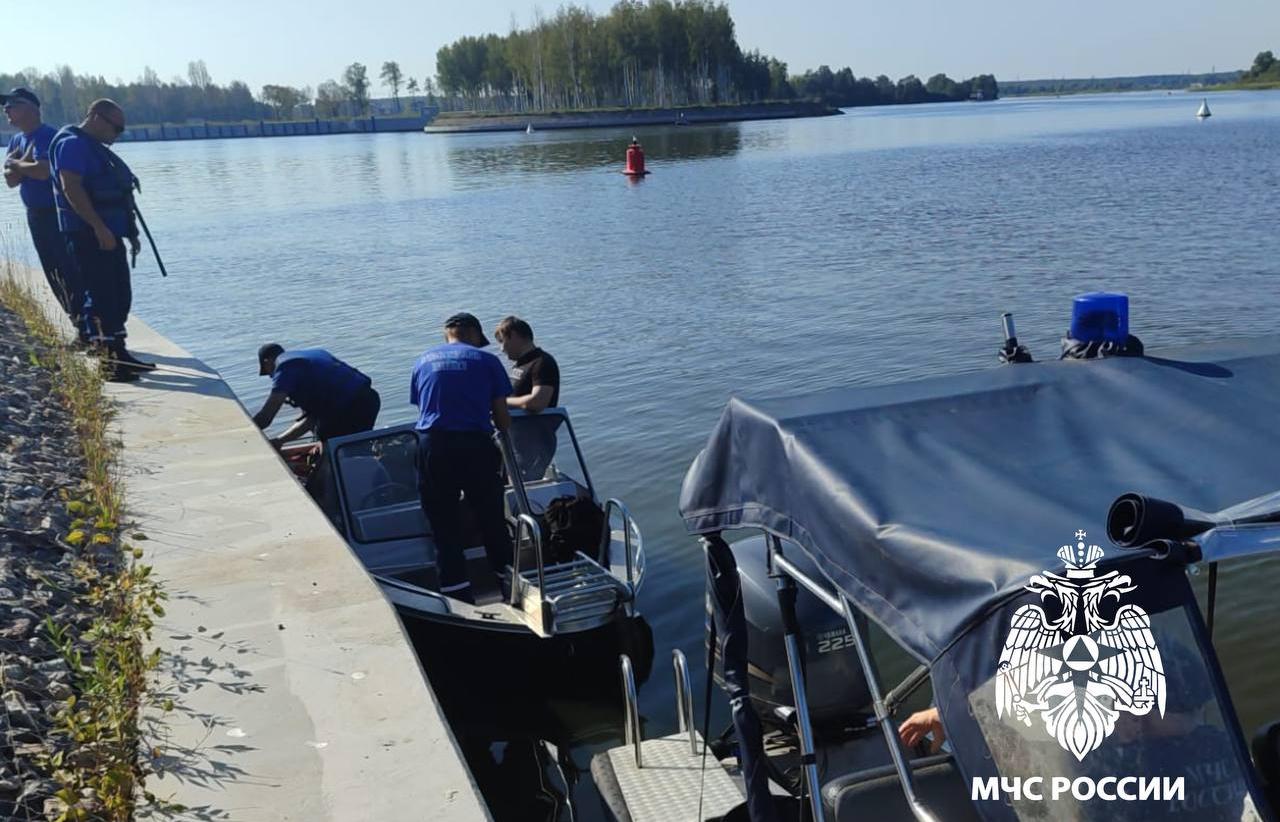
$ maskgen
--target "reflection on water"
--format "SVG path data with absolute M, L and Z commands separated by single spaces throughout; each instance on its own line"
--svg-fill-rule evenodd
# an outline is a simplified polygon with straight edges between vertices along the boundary
M 638 688 L 649 680 L 655 659 L 654 634 L 644 617 L 636 617 L 572 640 L 559 639 L 543 643 L 528 637 L 478 641 L 472 629 L 451 629 L 438 626 L 415 626 L 409 631 L 436 693 L 495 819 L 501 822 L 590 819 L 570 809 L 599 807 L 599 797 L 588 775 L 592 754 L 622 743 L 623 700 L 617 659 L 625 653 L 632 661 Z
M 621 170 L 626 147 L 633 136 L 639 139 L 651 164 L 731 156 L 738 152 L 742 141 L 740 124 L 733 123 L 705 126 L 567 131 L 547 131 L 524 135 L 521 139 L 481 142 L 473 135 L 451 135 L 447 158 L 452 172 L 460 185 L 472 178 L 477 185 L 492 185 L 494 175 L 518 175 L 552 173 L 594 169 Z

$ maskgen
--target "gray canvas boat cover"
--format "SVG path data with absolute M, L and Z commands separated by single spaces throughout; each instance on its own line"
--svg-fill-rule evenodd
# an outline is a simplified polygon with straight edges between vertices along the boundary
M 798 397 L 755 401 L 734 397 L 685 477 L 679 508 L 691 533 L 740 528 L 761 528 L 797 544 L 848 597 L 918 659 L 929 663 L 996 604 L 1018 593 L 1032 575 L 1055 566 L 1058 547 L 1076 543 L 1078 530 L 1112 556 L 1122 550 L 1107 543 L 1104 527 L 1109 506 L 1121 493 L 1135 491 L 1211 512 L 1280 488 L 1280 336 L 1154 352 L 1146 357 L 1033 363 L 878 387 L 840 389 Z

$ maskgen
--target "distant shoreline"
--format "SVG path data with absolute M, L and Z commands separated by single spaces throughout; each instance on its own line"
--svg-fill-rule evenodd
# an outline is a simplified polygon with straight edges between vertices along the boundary
M 1132 89 L 1097 89 L 1057 91 L 1013 92 L 1003 96 L 1011 101 L 1015 99 L 1120 94 L 1134 94 L 1166 92 L 1171 95 L 1176 94 L 1187 94 L 1192 95 L 1228 91 L 1263 91 L 1280 89 L 1280 82 L 1270 84 L 1226 84 L 1193 88 L 1174 89 L 1156 88 Z
M 814 101 L 789 101 L 783 102 L 736 105 L 579 111 L 570 112 L 489 114 L 470 112 L 442 113 L 423 129 L 427 133 L 473 133 L 525 131 L 530 127 L 534 130 L 548 130 L 663 125 L 689 125 L 757 120 L 829 116 L 841 113 L 839 109 Z
M 1259 91 L 1276 90 L 1280 89 L 1280 81 L 1275 82 L 1255 83 L 1236 83 L 1204 88 L 1196 91 Z

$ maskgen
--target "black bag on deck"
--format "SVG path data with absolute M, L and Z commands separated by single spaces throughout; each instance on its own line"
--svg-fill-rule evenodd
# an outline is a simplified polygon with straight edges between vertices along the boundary
M 554 499 L 548 504 L 542 517 L 542 540 L 546 564 L 552 564 L 571 561 L 578 551 L 597 561 L 601 559 L 598 555 L 605 523 L 603 511 L 589 498 L 566 495 Z

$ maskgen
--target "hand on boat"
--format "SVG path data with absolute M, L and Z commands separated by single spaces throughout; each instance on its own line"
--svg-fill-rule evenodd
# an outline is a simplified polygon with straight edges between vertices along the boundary
M 945 739 L 945 732 L 942 725 L 939 711 L 935 706 L 925 710 L 914 713 L 901 724 L 898 729 L 900 739 L 906 748 L 915 748 L 923 743 L 928 742 L 928 753 L 936 753 L 941 747 Z M 926 738 L 931 734 L 932 740 Z

